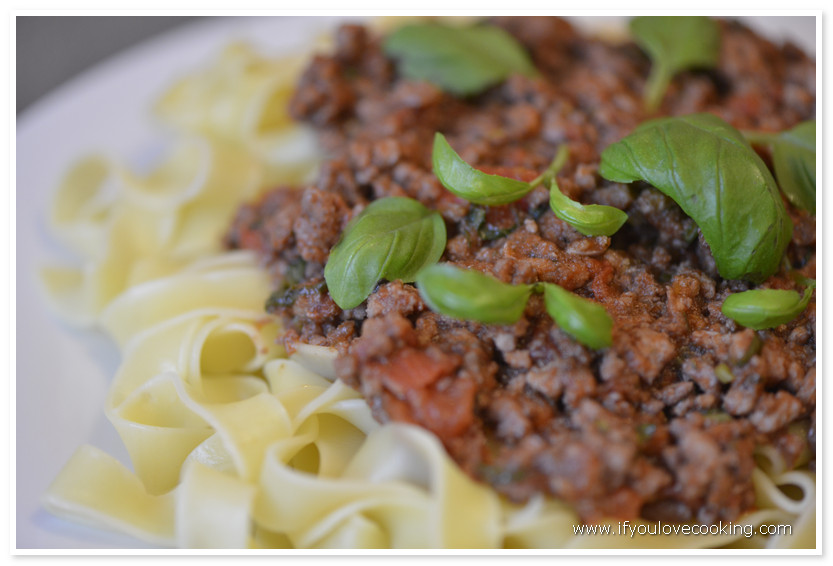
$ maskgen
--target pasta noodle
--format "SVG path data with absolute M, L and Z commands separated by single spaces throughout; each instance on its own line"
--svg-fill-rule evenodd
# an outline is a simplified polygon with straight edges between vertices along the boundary
M 174 272 L 197 258 L 220 251 L 222 236 L 238 202 L 255 196 L 262 185 L 262 169 L 258 161 L 240 148 L 213 140 L 189 136 L 182 138 L 168 160 L 146 176 L 139 176 L 101 156 L 88 157 L 77 164 L 69 173 L 56 194 L 50 218 L 55 233 L 83 257 L 82 267 L 51 267 L 44 269 L 42 280 L 53 307 L 71 321 L 83 325 L 92 325 L 110 301 L 130 287 Z
M 378 425 L 360 395 L 334 379 L 334 352 L 311 345 L 287 357 L 275 339 L 280 329 L 262 310 L 271 283 L 251 253 L 221 253 L 220 239 L 237 205 L 278 180 L 290 183 L 308 175 L 317 160 L 308 133 L 291 123 L 282 111 L 303 60 L 266 60 L 245 45 L 233 45 L 205 72 L 182 80 L 161 99 L 159 113 L 184 133 L 167 160 L 148 174 L 139 175 L 100 155 L 79 161 L 56 192 L 49 218 L 58 236 L 84 258 L 80 266 L 45 269 L 42 280 L 52 307 L 69 321 L 102 327 L 119 345 L 122 361 L 110 387 L 105 412 L 128 449 L 133 471 L 93 446 L 81 446 L 43 497 L 43 504 L 53 513 L 102 528 L 116 530 L 158 546 L 241 548 L 670 548 L 757 544 L 773 548 L 815 546 L 815 480 L 810 472 L 786 470 L 774 451 L 761 455 L 768 464 L 755 471 L 759 510 L 741 519 L 743 524 L 793 524 L 794 536 L 607 536 L 575 535 L 578 515 L 564 503 L 539 497 L 522 506 L 508 504 L 488 488 L 472 481 L 453 464 L 437 439 L 423 429 L 401 424 Z M 786 484 L 801 492 L 796 500 L 780 489 Z
M 157 105 L 158 112 L 168 122 L 187 131 L 195 131 L 207 136 L 228 140 L 244 145 L 264 165 L 267 184 L 297 182 L 307 177 L 315 164 L 316 146 L 314 135 L 304 126 L 291 122 L 285 111 L 297 76 L 306 62 L 303 56 L 271 60 L 261 56 L 248 44 L 237 43 L 229 46 L 221 53 L 218 62 L 205 71 L 183 79 L 171 87 Z

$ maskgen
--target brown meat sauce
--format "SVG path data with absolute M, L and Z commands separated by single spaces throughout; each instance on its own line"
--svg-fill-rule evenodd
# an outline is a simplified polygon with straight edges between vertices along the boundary
M 572 503 L 586 522 L 606 517 L 711 522 L 734 519 L 754 507 L 754 449 L 764 442 L 776 446 L 790 464 L 800 462 L 815 445 L 815 302 L 793 322 L 765 332 L 744 329 L 722 315 L 720 307 L 727 294 L 750 288 L 745 282 L 722 280 L 695 223 L 672 201 L 644 183 L 627 186 L 602 180 L 597 173 L 601 151 L 645 120 L 640 97 L 650 63 L 634 44 L 615 45 L 584 37 L 567 22 L 556 18 L 500 18 L 493 20 L 525 44 L 543 75 L 535 78 L 516 76 L 472 99 L 459 100 L 429 84 L 401 79 L 371 32 L 355 24 L 339 29 L 335 53 L 312 59 L 290 104 L 293 116 L 316 127 L 328 156 L 313 186 L 278 188 L 240 211 L 227 239 L 228 246 L 257 249 L 279 285 L 267 307 L 285 322 L 287 350 L 301 342 L 338 348 L 337 375 L 364 395 L 378 420 L 414 423 L 436 433 L 460 468 L 516 502 L 544 492 Z M 613 346 L 598 352 L 584 347 L 555 326 L 538 296 L 533 296 L 520 322 L 508 326 L 456 321 L 430 311 L 412 284 L 384 280 L 362 306 L 343 312 L 327 294 L 322 267 L 345 225 L 373 199 L 392 195 L 409 196 L 440 212 L 447 224 L 448 243 L 443 260 L 515 283 L 550 281 L 602 304 L 614 319 Z M 735 22 L 721 22 L 723 41 L 720 68 L 706 72 L 685 72 L 676 77 L 662 105 L 664 115 L 712 111 L 739 128 L 782 130 L 815 116 L 815 62 L 793 46 L 776 46 Z M 614 237 L 585 237 L 552 215 L 543 187 L 511 205 L 490 208 L 469 204 L 445 190 L 431 172 L 432 138 L 440 130 L 463 158 L 482 170 L 529 180 L 546 167 L 561 144 L 569 144 L 570 160 L 557 177 L 563 193 L 582 202 L 614 205 L 629 213 L 629 221 Z M 815 217 L 787 206 L 796 228 L 786 258 L 805 276 L 815 278 Z M 783 271 L 767 280 L 767 286 L 790 289 L 797 285 Z

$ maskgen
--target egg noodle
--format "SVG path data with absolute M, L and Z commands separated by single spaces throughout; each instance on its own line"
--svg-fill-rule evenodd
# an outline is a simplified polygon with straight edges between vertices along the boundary
M 180 80 L 162 97 L 157 111 L 178 133 L 166 159 L 149 173 L 138 174 L 106 156 L 85 157 L 68 172 L 53 199 L 49 220 L 57 236 L 81 256 L 80 266 L 44 268 L 41 278 L 51 307 L 68 321 L 108 332 L 120 349 L 121 362 L 112 383 L 104 410 L 127 448 L 133 470 L 93 446 L 81 446 L 42 498 L 45 508 L 57 515 L 104 529 L 119 531 L 157 546 L 194 548 L 585 548 L 815 547 L 815 477 L 808 471 L 786 470 L 776 450 L 763 448 L 754 476 L 758 509 L 738 520 L 739 525 L 791 525 L 791 534 L 744 536 L 743 532 L 698 536 L 620 533 L 607 536 L 576 534 L 579 516 L 566 504 L 538 496 L 522 506 L 507 503 L 489 488 L 471 480 L 456 467 L 433 435 L 412 425 L 376 423 L 361 396 L 334 378 L 332 350 L 308 345 L 288 358 L 275 340 L 281 328 L 262 309 L 272 283 L 251 252 L 223 252 L 221 239 L 239 205 L 277 183 L 298 184 L 310 179 L 318 159 L 312 132 L 291 122 L 284 108 L 306 59 L 266 58 L 245 45 L 232 45 L 205 71 Z M 629 523 L 649 534 L 651 523 Z

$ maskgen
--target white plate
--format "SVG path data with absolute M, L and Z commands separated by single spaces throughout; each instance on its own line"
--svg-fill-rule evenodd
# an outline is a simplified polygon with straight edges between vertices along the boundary
M 17 122 L 16 263 L 16 539 L 14 543 L 17 549 L 67 548 L 123 548 L 142 547 L 135 540 L 83 527 L 53 517 L 39 507 L 40 496 L 78 446 L 89 442 L 127 462 L 125 449 L 102 412 L 107 387 L 118 361 L 115 348 L 104 336 L 91 332 L 81 332 L 64 326 L 46 311 L 35 287 L 35 271 L 39 266 L 64 254 L 45 229 L 45 212 L 50 194 L 67 166 L 85 152 L 104 149 L 125 159 L 157 143 L 165 133 L 151 116 L 151 104 L 170 82 L 185 72 L 205 66 L 224 45 L 235 39 L 246 39 L 273 53 L 288 52 L 306 44 L 311 37 L 334 26 L 334 18 L 216 18 L 191 23 L 134 48 L 86 72 L 27 111 Z M 757 18 L 752 23 L 775 39 L 789 38 L 815 53 L 815 18 Z M 597 25 L 600 21 L 581 17 L 582 24 Z

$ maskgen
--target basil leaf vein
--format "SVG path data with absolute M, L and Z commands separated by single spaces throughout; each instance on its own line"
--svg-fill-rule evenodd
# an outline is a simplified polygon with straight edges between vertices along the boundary
M 599 172 L 605 179 L 620 182 L 646 181 L 671 198 L 697 223 L 711 249 L 720 275 L 728 279 L 746 279 L 757 283 L 776 272 L 792 233 L 792 223 L 783 204 L 776 184 L 765 164 L 737 130 L 716 116 L 709 114 L 695 114 L 687 116 L 652 120 L 640 125 L 627 137 L 603 150 Z
M 816 284 L 814 280 L 810 280 L 809 284 L 802 295 L 792 290 L 768 289 L 756 289 L 733 294 L 726 298 L 721 308 L 724 315 L 734 320 L 743 326 L 757 330 L 771 328 L 790 322 L 798 316 L 805 310 L 809 303 Z
M 373 202 L 349 223 L 341 238 L 331 251 L 324 273 L 329 293 L 338 306 L 344 309 L 354 308 L 366 299 L 381 279 L 400 279 L 407 282 L 413 281 L 419 271 L 439 260 L 445 248 L 446 238 L 445 224 L 440 214 L 427 208 L 417 201 L 403 197 L 387 197 Z
M 648 54 L 652 61 L 651 72 L 645 87 L 644 100 L 646 108 L 650 111 L 656 110 L 659 106 L 670 82 L 678 72 L 692 68 L 707 68 L 716 66 L 719 61 L 721 40 L 719 26 L 711 19 L 704 16 L 643 16 L 634 18 L 630 21 L 630 31 L 638 45 Z
M 383 47 L 386 54 L 398 60 L 399 73 L 409 79 L 430 81 L 446 91 L 463 96 L 476 94 L 504 80 L 514 73 L 532 76 L 536 74 L 536 70 L 523 46 L 504 30 L 492 25 L 481 25 L 466 27 L 452 27 L 439 24 L 429 23 L 406 25 L 392 33 L 385 41 Z
M 456 153 L 441 133 L 437 132 L 435 136 L 432 154 L 433 170 L 436 176 L 446 189 L 458 196 L 476 204 L 495 206 L 509 203 L 519 199 L 531 191 L 534 187 L 528 183 L 505 177 L 484 173 L 471 166 Z

